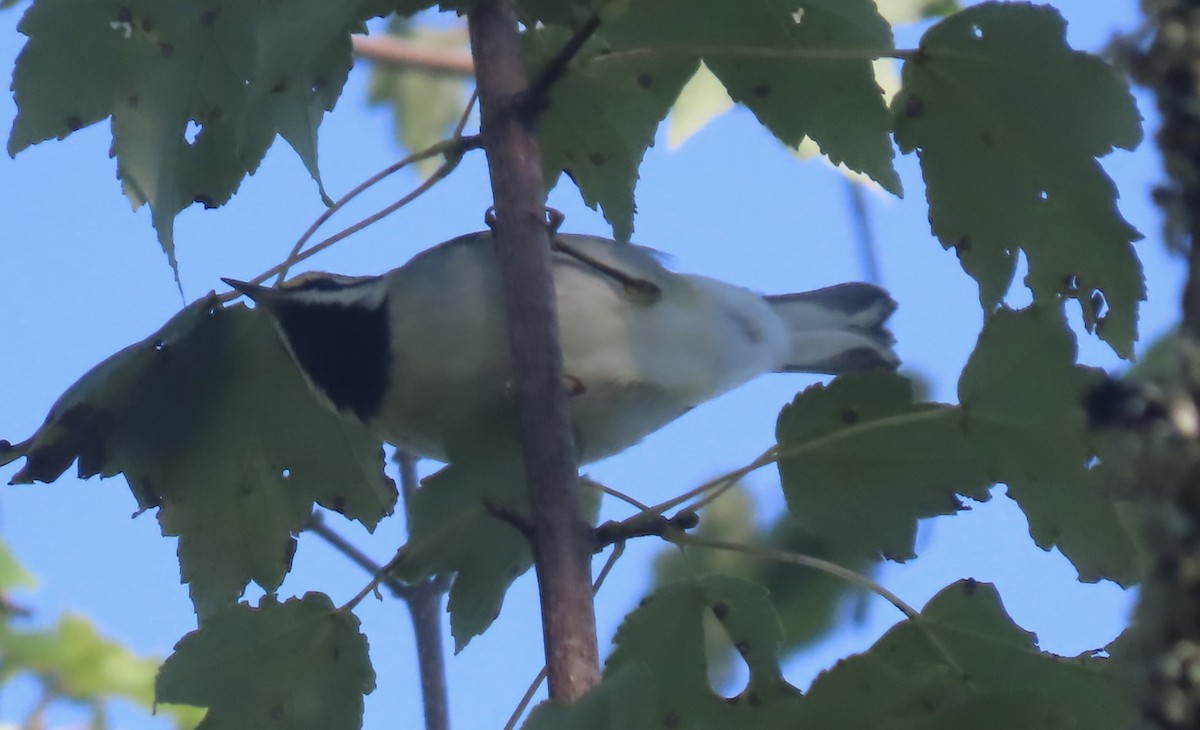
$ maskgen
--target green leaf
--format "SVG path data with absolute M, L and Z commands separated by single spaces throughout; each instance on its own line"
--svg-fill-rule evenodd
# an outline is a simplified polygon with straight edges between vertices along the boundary
M 783 679 L 778 657 L 781 629 L 765 588 L 735 577 L 715 575 L 678 582 L 662 587 L 625 618 L 614 639 L 615 647 L 604 668 L 606 681 L 633 666 L 648 669 L 658 693 L 655 715 L 656 727 L 699 728 L 776 727 L 795 716 L 801 700 L 800 693 Z M 703 616 L 714 615 L 731 643 L 736 647 L 749 670 L 749 682 L 744 691 L 734 698 L 719 697 L 708 684 Z
M 645 667 L 635 663 L 624 666 L 576 702 L 570 704 L 550 699 L 536 707 L 522 726 L 523 730 L 636 730 L 652 730 L 658 726 L 654 721 L 654 711 L 657 704 L 653 689 L 653 678 Z
M 382 446 L 361 427 L 337 416 L 313 396 L 266 315 L 240 305 L 219 309 L 212 300 L 202 300 L 184 309 L 154 335 L 112 356 L 84 376 L 57 401 L 45 423 L 29 441 L 12 447 L 0 441 L 0 465 L 27 457 L 13 483 L 53 482 L 78 458 L 80 476 L 124 474 L 142 509 L 157 507 L 163 535 L 178 535 L 181 572 L 201 617 L 236 599 L 250 579 L 273 592 L 290 567 L 296 534 L 308 518 L 315 501 L 373 529 L 380 518 L 390 513 L 396 499 L 395 485 L 383 474 Z
M 360 631 L 358 619 L 350 612 L 336 609 L 328 597 L 315 592 L 281 604 L 267 595 L 256 609 L 244 603 L 228 606 L 201 623 L 200 628 L 181 639 L 159 673 L 156 685 L 156 700 L 207 707 L 209 712 L 199 727 L 203 730 L 274 727 L 300 730 L 358 730 L 362 722 L 363 696 L 375 688 L 375 675 L 369 661 L 367 639 Z
M 947 18 L 925 33 L 918 52 L 903 65 L 903 89 L 893 102 L 897 141 L 904 152 L 918 151 L 926 183 L 932 229 L 944 246 L 955 248 L 965 270 L 979 282 L 982 307 L 990 313 L 1004 297 L 1013 279 L 1018 251 L 1025 251 L 1030 271 L 1025 281 L 1037 302 L 1050 305 L 1063 296 L 1079 300 L 1085 324 L 1127 359 L 1133 355 L 1138 302 L 1146 297 L 1142 272 L 1131 243 L 1141 235 L 1122 218 L 1115 205 L 1117 191 L 1096 160 L 1116 147 L 1131 149 L 1141 141 L 1140 117 L 1128 88 L 1109 65 L 1089 54 L 1073 51 L 1066 45 L 1064 20 L 1053 8 L 1022 3 L 984 3 Z
M 377 62 L 372 64 L 369 97 L 371 104 L 388 104 L 392 108 L 397 141 L 412 153 L 421 150 L 443 139 L 460 117 L 466 101 L 466 79 L 418 68 L 399 68 Z M 409 39 L 432 48 L 466 49 L 467 35 L 462 29 L 441 31 L 420 27 L 414 28 L 405 22 L 394 20 L 389 27 L 389 35 Z M 440 162 L 437 158 L 428 158 L 417 163 L 417 168 L 425 175 L 430 175 Z
M 36 586 L 36 579 L 18 560 L 6 543 L 0 538 L 0 597 L 6 591 L 16 588 L 32 588 Z
M 865 174 L 891 192 L 899 196 L 903 189 L 892 165 L 894 150 L 888 137 L 891 122 L 870 61 L 894 50 L 891 29 L 870 0 L 801 0 L 797 2 L 759 2 L 751 4 L 732 4 L 718 0 L 706 0 L 709 28 L 691 42 L 712 42 L 740 47 L 729 52 L 704 54 L 704 60 L 735 100 L 747 106 L 772 133 L 791 148 L 808 136 L 831 162 Z M 762 55 L 763 50 L 785 52 L 780 56 Z
M 58 138 L 112 115 L 113 151 L 123 187 L 135 208 L 148 202 L 160 243 L 176 269 L 172 224 L 177 213 L 195 201 L 212 208 L 228 201 L 246 174 L 254 172 L 277 133 L 290 143 L 320 186 L 317 164 L 317 129 L 325 111 L 333 109 L 351 65 L 349 33 L 362 25 L 361 0 L 289 0 L 282 2 L 229 2 L 225 0 L 40 0 L 31 6 L 17 29 L 30 38 L 18 58 L 12 83 L 19 110 L 7 144 L 10 155 L 47 139 Z
M 1104 576 L 1127 586 L 1138 578 L 1137 549 L 1124 526 L 1112 496 L 1105 491 L 1105 483 L 1087 463 L 1095 451 L 1081 405 L 1085 391 L 1104 377 L 1101 370 L 1075 365 L 1075 340 L 1059 310 L 1033 307 L 1019 312 L 1002 308 L 989 318 L 958 384 L 967 437 L 995 480 L 1007 483 L 1009 495 L 1016 499 L 1029 520 L 1031 537 L 1044 550 L 1056 545 L 1074 563 L 1082 581 L 1095 581 Z
M 16 675 L 31 674 L 38 678 L 48 693 L 75 701 L 92 704 L 100 720 L 104 719 L 104 702 L 113 699 L 129 700 L 145 710 L 168 714 L 180 730 L 190 730 L 200 722 L 204 712 L 193 707 L 170 705 L 154 705 L 154 683 L 159 664 L 156 658 L 137 656 L 120 644 L 101 636 L 85 617 L 66 613 L 53 628 L 30 631 L 17 631 L 0 624 L 0 686 Z
M 967 580 L 952 584 L 930 600 L 918 618 L 902 622 L 888 632 L 868 652 L 843 660 L 815 680 L 805 699 L 805 727 L 870 727 L 907 728 L 976 727 L 973 720 L 966 725 L 953 725 L 953 718 L 970 717 L 969 711 L 989 707 L 1001 710 L 1008 723 L 980 717 L 981 727 L 1011 728 L 1024 727 L 1118 729 L 1132 726 L 1136 710 L 1111 661 L 1088 654 L 1068 659 L 1037 650 L 1036 637 L 1015 625 L 1005 611 L 993 585 Z M 1018 720 L 1033 720 L 1033 726 Z
M 23 632 L 0 630 L 0 653 L 5 659 L 0 665 L 0 681 L 24 672 L 34 673 L 49 683 L 54 692 L 76 700 L 101 700 L 111 696 L 127 698 L 149 709 L 153 698 L 153 680 L 158 667 L 158 660 L 138 657 L 122 646 L 100 636 L 88 619 L 68 613 L 53 628 L 40 631 Z
M 412 531 L 394 572 L 403 579 L 412 582 L 436 574 L 458 573 L 449 592 L 447 607 L 457 654 L 473 637 L 484 632 L 499 615 L 505 593 L 513 581 L 533 564 L 527 539 L 510 523 L 494 515 L 499 508 L 516 515 L 528 515 L 528 500 L 520 451 L 515 444 L 508 448 L 487 449 L 468 458 L 461 458 L 424 480 L 408 507 Z
M 635 205 L 633 192 L 638 176 L 638 168 L 646 150 L 653 145 L 656 129 L 668 112 L 679 91 L 698 66 L 695 59 L 663 58 L 610 58 L 604 41 L 592 40 L 571 65 L 571 70 L 550 89 L 547 108 L 540 114 L 539 126 L 543 170 L 548 190 L 554 187 L 563 171 L 578 186 L 585 202 L 594 210 L 599 204 L 617 239 L 628 240 L 632 234 Z M 534 79 L 571 36 L 560 27 L 549 27 L 526 34 L 526 65 Z
M 894 152 L 888 134 L 892 123 L 870 61 L 893 51 L 890 26 L 881 18 L 870 0 L 764 0 L 742 5 L 721 0 L 646 0 L 607 7 L 604 23 L 551 92 L 548 106 L 541 116 L 543 167 L 548 186 L 553 186 L 562 170 L 577 183 L 586 203 L 602 208 L 618 239 L 628 239 L 633 228 L 634 194 L 638 166 L 662 119 L 703 60 L 735 100 L 747 106 L 784 143 L 794 147 L 808 135 L 832 162 L 866 174 L 897 195 L 901 184 L 892 167 Z M 572 34 L 562 27 L 550 26 L 528 35 L 526 61 L 534 78 Z
M 913 557 L 917 519 L 956 512 L 963 507 L 956 494 L 986 501 L 991 480 L 964 436 L 960 411 L 947 405 L 914 402 L 913 383 L 894 373 L 872 373 L 839 377 L 830 384 L 809 387 L 781 411 L 776 429 L 780 453 L 778 465 L 790 512 L 805 529 L 838 543 L 855 545 L 901 561 Z
M 723 85 L 705 64 L 701 63 L 697 70 L 680 92 L 671 110 L 668 131 L 668 145 L 670 149 L 675 149 L 715 118 L 723 114 L 735 106 L 735 102 L 730 98 Z
M 863 591 L 844 580 L 820 571 L 784 564 L 739 552 L 718 550 L 692 550 L 685 556 L 674 546 L 663 549 L 655 563 L 655 585 L 662 585 L 694 575 L 720 574 L 739 577 L 760 584 L 769 591 L 783 630 L 780 650 L 785 656 L 814 642 L 834 628 L 840 606 L 863 595 Z M 800 526 L 794 517 L 785 513 L 764 529 L 751 494 L 739 486 L 704 508 L 696 536 L 708 539 L 761 546 L 824 559 L 861 574 L 870 574 L 875 565 L 874 554 L 857 545 L 842 543 L 814 534 Z M 736 658 L 727 642 L 716 642 L 713 635 L 706 635 L 710 641 L 709 651 L 710 675 L 724 676 Z

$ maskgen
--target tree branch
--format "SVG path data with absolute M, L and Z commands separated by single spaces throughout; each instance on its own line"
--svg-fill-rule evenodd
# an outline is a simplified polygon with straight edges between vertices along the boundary
M 470 54 L 456 49 L 441 48 L 389 35 L 371 36 L 355 34 L 351 36 L 353 52 L 356 56 L 397 68 L 408 68 L 447 75 L 467 77 L 474 75 L 474 64 Z
M 539 585 L 546 657 L 551 697 L 568 701 L 577 699 L 599 682 L 599 664 L 590 576 L 591 532 L 582 510 L 573 435 L 567 407 L 550 254 L 550 238 L 544 212 L 545 190 L 536 135 L 519 113 L 518 103 L 529 88 L 512 0 L 480 0 L 468 19 L 480 101 L 481 133 L 487 155 L 494 199 L 496 254 L 502 277 L 522 449 L 534 524 L 532 547 Z

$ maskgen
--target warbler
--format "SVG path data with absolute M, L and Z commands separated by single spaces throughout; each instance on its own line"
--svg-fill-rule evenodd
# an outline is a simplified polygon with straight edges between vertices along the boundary
M 620 452 L 700 404 L 767 372 L 841 373 L 898 367 L 894 338 L 884 325 L 897 305 L 885 290 L 867 283 L 848 283 L 801 293 L 765 296 L 715 278 L 671 272 L 655 250 L 594 236 L 555 233 L 552 260 L 565 378 L 580 463 L 585 464 Z M 413 453 L 445 461 L 458 443 L 494 423 L 510 423 L 515 400 L 501 284 L 490 231 L 460 237 L 425 250 L 400 267 L 378 276 L 355 277 L 319 272 L 304 274 L 275 289 L 224 279 L 272 316 L 284 343 L 315 393 L 343 416 L 363 422 L 378 438 Z

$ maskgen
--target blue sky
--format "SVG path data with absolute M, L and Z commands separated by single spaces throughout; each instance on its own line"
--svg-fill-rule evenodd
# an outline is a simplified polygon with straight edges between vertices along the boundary
M 154 331 L 182 304 L 145 209 L 132 214 L 115 179 L 107 124 L 102 123 L 0 162 L 0 215 L 6 223 L 0 253 L 4 281 L 0 301 L 7 346 L 0 362 L 0 437 L 20 441 L 38 426 L 56 397 L 97 361 Z M 823 163 L 796 161 L 743 110 L 719 118 L 676 151 L 666 149 L 665 132 L 642 166 L 634 241 L 669 252 L 676 269 L 716 276 L 765 293 L 789 293 L 862 277 L 845 187 L 840 176 Z M 185 587 L 179 585 L 174 540 L 162 539 L 152 513 L 130 520 L 135 504 L 121 478 L 83 483 L 67 476 L 52 485 L 0 487 L 0 532 L 41 581 L 39 590 L 21 598 L 36 610 L 35 624 L 51 624 L 65 609 L 85 612 L 107 634 L 142 652 L 164 656 L 194 622 Z M 1122 629 L 1132 596 L 1111 584 L 1079 585 L 1067 560 L 1032 545 L 1023 515 L 999 487 L 991 501 L 963 514 L 922 525 L 917 561 L 885 567 L 879 580 L 918 607 L 945 585 L 964 576 L 996 582 L 1012 615 L 1050 650 L 1068 655 L 1104 645 Z M 934 398 L 953 401 L 958 376 L 982 324 L 974 283 L 929 234 L 919 171 L 912 156 L 897 161 L 907 199 L 868 195 L 883 279 L 901 305 L 892 322 L 906 367 L 932 381 Z M 655 502 L 750 461 L 771 443 L 778 409 L 814 379 L 805 375 L 767 376 L 700 408 L 623 454 L 588 468 L 588 473 L 645 501 Z M 191 209 L 179 216 L 176 233 L 182 282 L 189 301 L 220 285 L 219 276 L 247 278 L 278 262 L 322 208 L 313 184 L 292 151 L 279 143 L 230 204 L 216 212 Z M 540 665 L 541 638 L 532 576 L 518 580 L 492 630 L 449 662 L 453 720 L 461 727 L 500 727 Z M 476 154 L 420 202 L 320 256 L 312 267 L 347 273 L 376 273 L 395 267 L 428 245 L 480 228 L 490 195 L 482 155 Z M 1162 249 L 1158 212 L 1148 199 L 1160 169 L 1153 145 L 1103 160 L 1122 193 L 1121 212 L 1147 236 L 1137 247 L 1146 267 L 1150 298 L 1141 311 L 1142 344 L 1149 343 L 1175 320 L 1182 267 Z M 388 110 L 366 106 L 366 68 L 358 68 L 322 129 L 320 152 L 325 185 L 335 197 L 398 157 Z M 367 700 L 367 727 L 420 716 L 409 624 L 400 603 L 367 601 L 360 608 L 380 686 Z M 872 598 L 860 624 L 843 611 L 846 628 L 788 664 L 788 678 L 800 687 L 842 655 L 865 648 L 901 617 L 891 606 Z M 367 576 L 311 536 L 303 539 L 282 595 L 321 589 L 341 604 L 361 588 Z M 663 548 L 647 539 L 632 545 L 597 602 L 602 646 L 648 585 L 648 562 Z M 1066 14 L 1073 46 L 1094 51 L 1139 21 L 1136 0 L 1053 2 Z M 606 234 L 604 219 L 582 206 L 568 181 L 552 194 L 551 204 L 567 213 L 566 230 Z M 336 518 L 330 522 L 382 560 L 403 540 L 401 520 L 391 520 L 371 536 Z M 401 176 L 337 219 L 331 232 L 403 194 L 415 180 Z M 26 683 L 0 695 L 0 725 L 20 720 L 33 696 Z M 762 506 L 775 510 L 781 504 L 777 475 L 767 468 L 746 480 Z M 10 66 L 24 39 L 14 31 L 20 11 L 0 12 L 0 57 Z M 1080 360 L 1111 369 L 1121 365 L 1101 342 L 1083 337 Z M 131 708 L 118 706 L 115 727 L 164 727 Z M 10 96 L 0 97 L 0 128 L 7 130 L 16 112 Z M 51 718 L 59 725 L 84 719 L 68 708 Z M 1155 125 L 1151 101 L 1138 96 L 1151 133 Z M 900 34 L 900 46 L 915 45 L 913 33 Z M 1018 284 L 1010 301 L 1028 301 Z M 0 468 L 0 484 L 16 470 Z

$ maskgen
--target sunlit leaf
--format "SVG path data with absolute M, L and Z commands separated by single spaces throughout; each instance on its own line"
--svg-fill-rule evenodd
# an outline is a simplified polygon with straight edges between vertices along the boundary
M 36 579 L 18 560 L 6 543 L 0 538 L 0 593 L 15 588 L 32 588 L 36 586 Z
M 410 152 L 419 151 L 446 137 L 461 115 L 466 102 L 467 79 L 442 72 L 415 67 L 397 68 L 376 61 L 372 66 L 368 96 L 372 104 L 388 104 L 392 108 L 397 140 Z M 389 34 L 435 49 L 459 49 L 466 53 L 467 39 L 465 32 L 460 29 L 445 31 L 416 27 L 394 20 L 389 29 Z M 417 163 L 417 168 L 425 175 L 430 174 L 440 162 L 435 158 L 428 158 Z
M 159 664 L 159 659 L 138 656 L 123 646 L 100 635 L 85 617 L 67 613 L 51 628 L 20 631 L 0 624 L 0 685 L 15 676 L 30 675 L 38 678 L 49 693 L 71 700 L 93 704 L 103 718 L 105 701 L 113 699 L 125 699 L 148 711 L 154 710 L 154 683 Z M 170 716 L 180 730 L 188 730 L 200 722 L 203 712 L 191 707 L 160 704 L 157 711 Z

